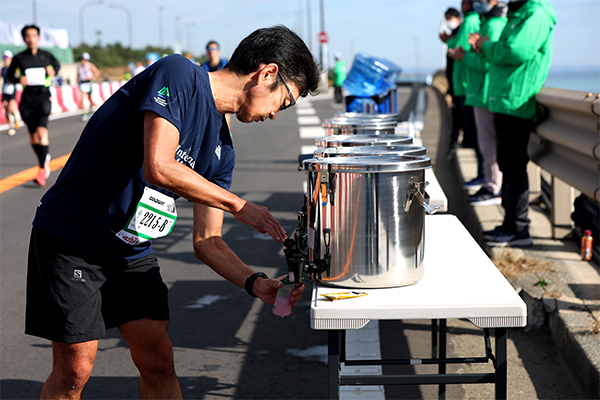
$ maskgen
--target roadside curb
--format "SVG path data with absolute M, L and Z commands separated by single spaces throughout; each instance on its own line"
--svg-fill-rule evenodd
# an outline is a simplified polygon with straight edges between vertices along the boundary
M 580 260 L 577 243 L 571 239 L 555 240 L 551 239 L 550 223 L 546 214 L 535 202 L 533 194 L 530 209 L 531 226 L 530 230 L 535 244 L 529 248 L 486 248 L 481 232 L 494 228 L 502 219 L 504 210 L 499 206 L 473 207 L 480 231 L 471 233 L 493 259 L 504 254 L 536 260 L 543 260 L 553 263 L 551 270 L 532 273 L 524 273 L 517 276 L 507 278 L 526 303 L 528 310 L 528 325 L 525 329 L 529 331 L 548 325 L 557 350 L 574 379 L 580 386 L 587 399 L 598 399 L 600 392 L 600 333 L 592 333 L 592 323 L 600 324 L 600 275 L 597 267 L 588 262 Z M 473 151 L 469 149 L 460 149 L 457 153 L 457 160 L 464 182 L 475 176 L 475 159 Z M 537 285 L 541 280 L 549 286 Z M 587 290 L 581 290 L 581 286 L 586 286 Z

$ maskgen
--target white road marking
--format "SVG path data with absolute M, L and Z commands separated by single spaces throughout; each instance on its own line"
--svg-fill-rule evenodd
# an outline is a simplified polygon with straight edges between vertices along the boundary
M 220 300 L 228 298 L 226 296 L 212 295 L 207 295 L 199 299 L 193 304 L 186 306 L 186 308 L 191 309 L 195 309 L 204 308 L 204 307 L 212 304 Z
M 299 132 L 300 138 L 303 139 L 313 139 L 319 137 L 325 136 L 325 131 L 322 127 L 318 126 L 307 126 L 305 127 L 300 127 Z
M 315 115 L 310 115 L 312 116 L 298 116 L 297 119 L 299 125 L 312 125 L 320 127 L 321 123 L 321 121 L 319 117 Z

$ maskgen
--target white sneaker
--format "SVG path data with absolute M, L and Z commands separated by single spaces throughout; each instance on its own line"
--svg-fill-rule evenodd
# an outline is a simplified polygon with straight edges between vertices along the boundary
M 11 128 L 7 130 L 7 135 L 10 136 L 14 136 L 16 134 L 16 130 L 12 128 Z

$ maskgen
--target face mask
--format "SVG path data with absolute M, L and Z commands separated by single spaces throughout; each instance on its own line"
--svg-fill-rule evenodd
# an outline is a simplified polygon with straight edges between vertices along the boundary
M 489 11 L 488 8 L 489 7 L 488 3 L 480 1 L 474 1 L 472 4 L 472 6 L 475 12 L 481 15 L 485 14 Z
M 452 30 L 456 29 L 459 25 L 459 21 L 456 19 L 451 19 L 453 20 L 448 20 L 447 23 L 448 28 L 450 28 Z

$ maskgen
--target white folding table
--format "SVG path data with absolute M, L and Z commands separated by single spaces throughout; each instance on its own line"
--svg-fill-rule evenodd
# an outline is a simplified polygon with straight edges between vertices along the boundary
M 526 305 L 457 218 L 452 215 L 434 215 L 425 217 L 425 241 L 424 278 L 415 285 L 383 289 L 351 289 L 368 292 L 367 296 L 357 298 L 333 301 L 326 299 L 319 294 L 348 291 L 348 289 L 314 284 L 312 292 L 311 305 L 311 329 L 328 330 L 329 398 L 339 398 L 339 385 L 426 384 L 440 384 L 440 398 L 444 396 L 445 384 L 494 383 L 498 400 L 506 397 L 507 378 L 506 361 L 506 328 L 526 326 L 527 316 Z M 401 320 L 406 319 L 423 319 L 432 320 L 432 359 L 391 360 L 346 360 L 345 355 L 345 330 L 363 328 L 371 320 Z M 446 359 L 446 319 L 469 319 L 476 326 L 484 329 L 486 348 L 486 358 Z M 341 363 L 348 365 L 381 365 L 437 364 L 439 373 L 434 375 L 419 374 L 386 376 L 360 375 L 345 376 L 341 374 Z M 494 364 L 495 372 L 488 374 L 445 374 L 445 365 L 453 363 L 490 362 Z M 494 356 L 489 339 L 489 328 L 494 328 L 496 343 Z M 440 320 L 439 339 L 439 352 L 437 348 L 437 321 Z

